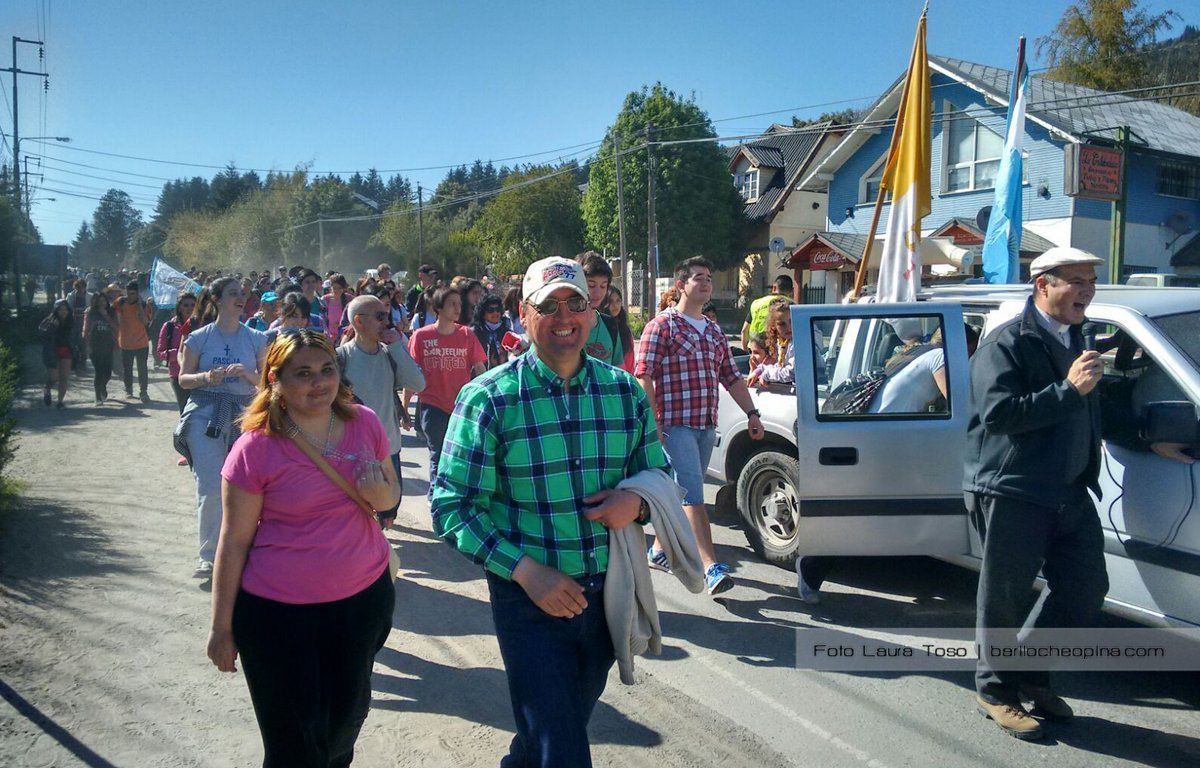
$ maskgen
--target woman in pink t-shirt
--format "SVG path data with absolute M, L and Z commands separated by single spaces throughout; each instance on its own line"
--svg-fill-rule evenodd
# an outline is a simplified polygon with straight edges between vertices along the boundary
M 323 308 L 322 313 L 322 318 L 327 335 L 334 341 L 335 345 L 339 344 L 343 332 L 347 325 L 345 314 L 345 309 L 351 298 L 348 294 L 348 282 L 342 274 L 335 274 L 330 279 L 330 292 L 322 297 Z
M 431 497 L 439 457 L 456 397 L 465 384 L 486 369 L 487 357 L 474 332 L 469 327 L 457 324 L 461 309 L 461 297 L 457 290 L 442 286 L 434 291 L 427 306 L 436 314 L 436 323 L 415 330 L 409 341 L 409 352 L 425 376 L 426 386 L 420 393 L 416 414 L 419 427 L 427 442 L 430 453 L 429 474 L 429 493 Z M 411 394 L 406 389 L 405 404 Z
M 242 418 L 242 431 L 222 469 L 224 513 L 216 556 L 208 656 L 221 671 L 235 671 L 234 662 L 240 655 L 263 741 L 266 766 L 349 765 L 356 738 L 369 709 L 372 660 L 389 635 L 395 596 L 388 570 L 389 546 L 374 518 L 297 445 L 306 442 L 375 509 L 394 507 L 401 497 L 385 430 L 373 411 L 353 403 L 351 391 L 341 383 L 332 342 L 320 331 L 302 330 L 280 334 L 268 351 L 258 392 Z

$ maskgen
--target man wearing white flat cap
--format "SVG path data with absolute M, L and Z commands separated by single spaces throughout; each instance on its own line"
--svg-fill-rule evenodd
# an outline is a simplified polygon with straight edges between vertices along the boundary
M 984 546 L 977 596 L 977 641 L 980 651 L 976 674 L 977 709 L 1009 734 L 1025 740 L 1043 736 L 1040 720 L 1067 721 L 1074 715 L 1070 706 L 1049 687 L 1049 671 L 1001 669 L 989 660 L 989 648 L 1017 645 L 1015 630 L 1086 626 L 1098 615 L 1108 588 L 1100 521 L 1088 490 L 1099 496 L 1100 442 L 1100 408 L 1096 388 L 1104 369 L 1099 353 L 1085 348 L 1081 327 L 1096 290 L 1096 268 L 1103 260 L 1076 248 L 1053 247 L 1032 262 L 1033 293 L 1021 315 L 987 335 L 970 362 L 970 414 L 964 472 L 964 493 L 971 520 Z M 1048 586 L 1034 604 L 1031 591 L 1040 570 Z

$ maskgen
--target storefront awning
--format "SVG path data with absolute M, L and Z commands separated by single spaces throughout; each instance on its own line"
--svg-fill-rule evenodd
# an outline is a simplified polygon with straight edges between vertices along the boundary
M 813 235 L 793 251 L 792 255 L 782 263 L 784 267 L 795 270 L 837 270 L 857 267 L 866 245 L 866 236 L 831 232 L 820 232 Z M 948 266 L 961 270 L 968 270 L 979 258 L 973 250 L 955 245 L 951 237 L 926 237 L 921 240 L 920 251 L 921 262 L 925 266 Z M 871 251 L 869 268 L 878 268 L 878 261 L 883 241 L 877 238 Z

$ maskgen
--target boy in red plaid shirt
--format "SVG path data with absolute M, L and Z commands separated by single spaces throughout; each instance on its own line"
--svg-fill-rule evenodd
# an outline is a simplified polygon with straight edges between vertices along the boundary
M 704 475 L 714 443 L 718 406 L 718 383 L 725 387 L 736 403 L 747 413 L 750 438 L 760 440 L 765 432 L 745 381 L 733 364 L 731 350 L 720 327 L 701 313 L 712 294 L 712 264 L 702 257 L 692 257 L 675 268 L 675 286 L 680 295 L 679 303 L 648 321 L 641 335 L 634 373 L 645 390 L 655 414 L 660 436 L 680 484 L 685 490 L 684 509 L 694 532 L 705 570 L 706 589 L 713 596 L 734 586 L 727 566 L 716 559 L 703 492 Z M 666 571 L 670 564 L 656 540 L 647 553 L 651 567 Z

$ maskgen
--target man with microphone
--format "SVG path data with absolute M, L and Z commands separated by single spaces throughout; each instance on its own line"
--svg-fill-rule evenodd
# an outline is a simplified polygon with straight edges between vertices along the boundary
M 1081 327 L 1096 290 L 1096 266 L 1104 262 L 1090 253 L 1070 247 L 1053 247 L 1032 262 L 1033 293 L 1020 316 L 993 331 L 980 344 L 970 363 L 970 414 L 964 472 L 964 494 L 970 518 L 983 543 L 983 557 L 977 595 L 977 709 L 1006 732 L 1022 740 L 1042 737 L 1040 720 L 1065 721 L 1074 716 L 1070 706 L 1049 687 L 1049 671 L 999 669 L 989 660 L 989 647 L 1014 645 L 1018 628 L 1085 627 L 1098 615 L 1108 588 L 1101 524 L 1088 489 L 1099 497 L 1100 445 L 1100 404 L 1096 390 L 1104 365 L 1093 344 L 1086 343 Z M 1034 603 L 1032 588 L 1040 569 L 1048 586 Z

